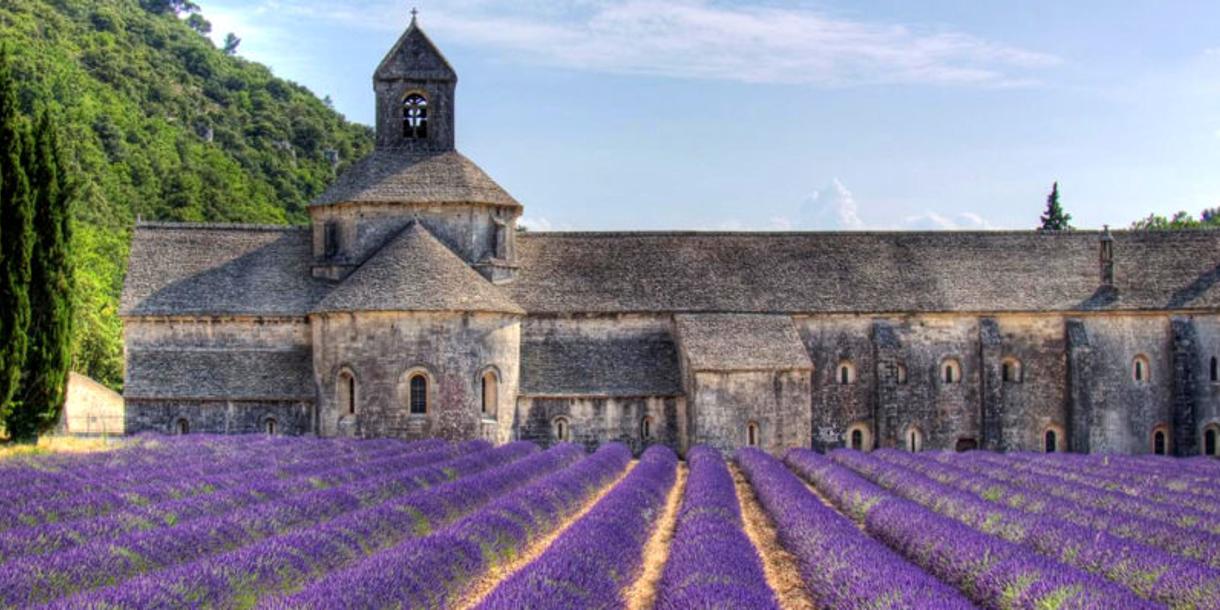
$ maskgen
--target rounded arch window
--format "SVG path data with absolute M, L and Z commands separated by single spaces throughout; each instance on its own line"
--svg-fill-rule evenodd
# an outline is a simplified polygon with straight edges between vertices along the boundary
M 1023 383 L 1023 368 L 1021 362 L 1015 358 L 1010 357 L 1002 360 L 1001 365 L 1001 378 L 1004 383 Z
M 846 385 L 854 383 L 856 379 L 856 370 L 853 363 L 847 359 L 839 363 L 836 373 L 836 382 L 841 385 Z
M 641 439 L 646 440 L 653 439 L 655 434 L 654 425 L 654 419 L 650 416 L 645 416 L 641 419 L 640 428 L 640 433 Z
M 493 368 L 484 371 L 480 378 L 481 410 L 482 414 L 486 417 L 495 418 L 498 412 L 498 376 Z
M 350 369 L 344 368 L 339 372 L 337 386 L 336 390 L 337 394 L 337 402 L 339 406 L 339 413 L 342 415 L 355 415 L 357 408 L 357 382 L 354 374 Z
M 412 415 L 424 415 L 428 413 L 429 402 L 428 379 L 426 375 L 421 372 L 416 372 L 410 376 L 408 385 L 409 391 L 409 413 Z
M 865 423 L 859 422 L 849 426 L 846 435 L 845 441 L 848 448 L 860 451 L 868 451 L 872 443 L 870 427 Z
M 761 430 L 759 424 L 756 422 L 750 421 L 746 427 L 746 444 L 750 447 L 757 447 L 761 445 Z
M 269 436 L 273 436 L 277 434 L 278 427 L 277 422 L 275 418 L 270 417 L 265 419 L 264 424 L 264 432 Z
M 1168 426 L 1162 424 L 1157 426 L 1154 430 L 1152 436 L 1152 452 L 1156 455 L 1168 455 L 1170 451 L 1170 441 L 1168 431 Z
M 1215 457 L 1220 456 L 1220 449 L 1218 449 L 1218 443 L 1220 443 L 1220 425 L 1216 424 L 1210 424 L 1203 430 L 1203 440 L 1202 449 L 1204 455 Z
M 1142 384 L 1150 382 L 1151 378 L 1150 362 L 1147 356 L 1141 354 L 1136 356 L 1133 360 L 1132 365 L 1132 377 L 1135 382 Z
M 1043 434 L 1042 445 L 1043 452 L 1048 453 L 1057 453 L 1065 451 L 1066 435 L 1061 426 L 1053 425 L 1045 429 Z
M 428 124 L 428 100 L 422 93 L 412 92 L 404 97 L 402 106 L 403 134 L 404 139 L 426 139 Z
M 957 384 L 961 382 L 962 378 L 962 371 L 960 362 L 955 358 L 945 358 L 942 362 L 940 368 L 940 379 L 945 384 Z
M 180 418 L 176 420 L 174 427 L 176 434 L 181 435 L 186 435 L 190 433 L 190 428 L 189 421 L 185 418 Z
M 895 366 L 895 375 L 896 383 L 902 385 L 908 383 L 908 371 L 906 365 L 902 363 L 897 363 Z
M 565 442 L 570 441 L 571 437 L 570 421 L 565 417 L 555 417 L 551 423 L 553 438 L 558 441 Z
M 922 431 L 916 426 L 909 426 L 904 436 L 904 440 L 907 450 L 911 452 L 919 452 L 923 450 L 924 442 L 924 437 Z

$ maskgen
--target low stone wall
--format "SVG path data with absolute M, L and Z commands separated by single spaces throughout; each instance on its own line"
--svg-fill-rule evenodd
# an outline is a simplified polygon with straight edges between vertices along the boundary
M 95 436 L 106 435 L 121 435 L 125 433 L 124 400 L 122 396 L 90 378 L 73 372 L 69 376 L 66 399 L 60 422 L 59 431 L 66 434 Z

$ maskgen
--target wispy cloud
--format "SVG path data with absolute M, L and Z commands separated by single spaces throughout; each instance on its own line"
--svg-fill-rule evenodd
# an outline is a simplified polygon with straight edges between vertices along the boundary
M 826 230 L 860 230 L 866 228 L 859 215 L 859 211 L 853 194 L 837 177 L 827 186 L 813 192 L 801 203 L 800 216 L 803 227 Z
M 427 30 L 454 43 L 492 49 L 507 60 L 576 70 L 683 78 L 840 86 L 905 83 L 1010 86 L 1036 82 L 1038 70 L 1059 63 L 1058 57 L 939 27 L 873 22 L 846 18 L 803 7 L 761 6 L 732 6 L 707 0 L 570 0 L 507 3 L 488 0 L 451 0 L 433 10 L 426 5 L 422 20 Z M 402 2 L 380 0 L 358 6 L 314 0 L 267 0 L 249 7 L 272 7 L 275 11 L 378 30 L 400 29 L 406 18 Z

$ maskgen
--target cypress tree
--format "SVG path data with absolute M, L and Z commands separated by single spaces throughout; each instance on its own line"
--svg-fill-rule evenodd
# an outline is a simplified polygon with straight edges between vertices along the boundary
M 27 333 L 31 312 L 28 292 L 31 272 L 30 260 L 34 238 L 32 228 L 32 201 L 29 183 L 24 171 L 30 145 L 28 129 L 20 113 L 17 87 L 11 69 L 11 58 L 7 48 L 0 48 L 0 225 L 4 233 L 0 236 L 0 416 L 10 412 L 23 367 L 28 344 Z
M 1040 217 L 1041 221 L 1041 230 L 1048 231 L 1062 231 L 1074 229 L 1070 224 L 1071 215 L 1064 212 L 1059 200 L 1057 181 L 1053 185 L 1052 191 L 1047 198 L 1047 207 L 1045 213 Z
M 28 168 L 33 195 L 35 247 L 31 263 L 30 305 L 32 311 L 28 335 L 29 342 L 18 402 L 5 420 L 5 427 L 11 438 L 18 440 L 34 440 L 56 423 L 63 404 L 71 359 L 72 273 L 70 258 L 71 231 L 69 209 L 71 194 L 65 183 L 66 178 L 56 126 L 47 111 L 40 113 L 34 133 L 32 163 Z

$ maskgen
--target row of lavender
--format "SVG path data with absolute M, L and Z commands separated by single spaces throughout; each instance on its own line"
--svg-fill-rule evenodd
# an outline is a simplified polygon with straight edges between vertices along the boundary
M 176 473 L 178 461 L 161 454 L 162 464 L 155 470 L 126 455 L 107 463 L 89 463 L 99 480 L 109 473 L 117 479 L 132 479 L 106 494 L 32 499 L 46 515 L 64 515 L 50 522 L 9 529 L 0 534 L 0 605 L 19 606 L 49 602 L 76 592 L 123 583 L 129 579 L 222 552 L 297 528 L 308 527 L 362 506 L 376 504 L 520 458 L 535 448 L 526 443 L 493 450 L 483 441 L 450 445 L 440 441 L 355 443 L 350 441 L 268 442 L 252 439 L 245 448 L 238 442 L 217 439 L 160 441 L 162 446 L 181 446 L 183 454 L 208 455 L 212 465 L 207 469 L 218 477 L 231 477 L 220 484 L 215 480 L 193 494 L 177 493 L 151 502 L 149 490 L 160 482 L 143 483 L 122 473 L 131 468 L 144 469 L 163 481 L 190 477 L 202 466 L 187 460 L 184 473 Z M 99 503 L 95 511 L 72 512 L 90 497 Z M 248 471 L 248 460 L 264 464 L 263 470 Z M 224 473 L 225 466 L 237 473 Z
M 989 607 L 1220 608 L 1220 573 L 1216 568 L 1219 546 L 1201 498 L 1209 492 L 1195 493 L 1182 485 L 1216 479 L 1215 465 L 1193 463 L 1183 470 L 1171 462 L 1105 457 L 926 453 L 917 455 L 886 449 L 867 454 L 843 449 L 824 456 L 803 449 L 788 452 L 785 462 L 872 537 L 944 582 L 952 584 L 975 603 Z M 784 519 L 776 518 L 783 534 Z

